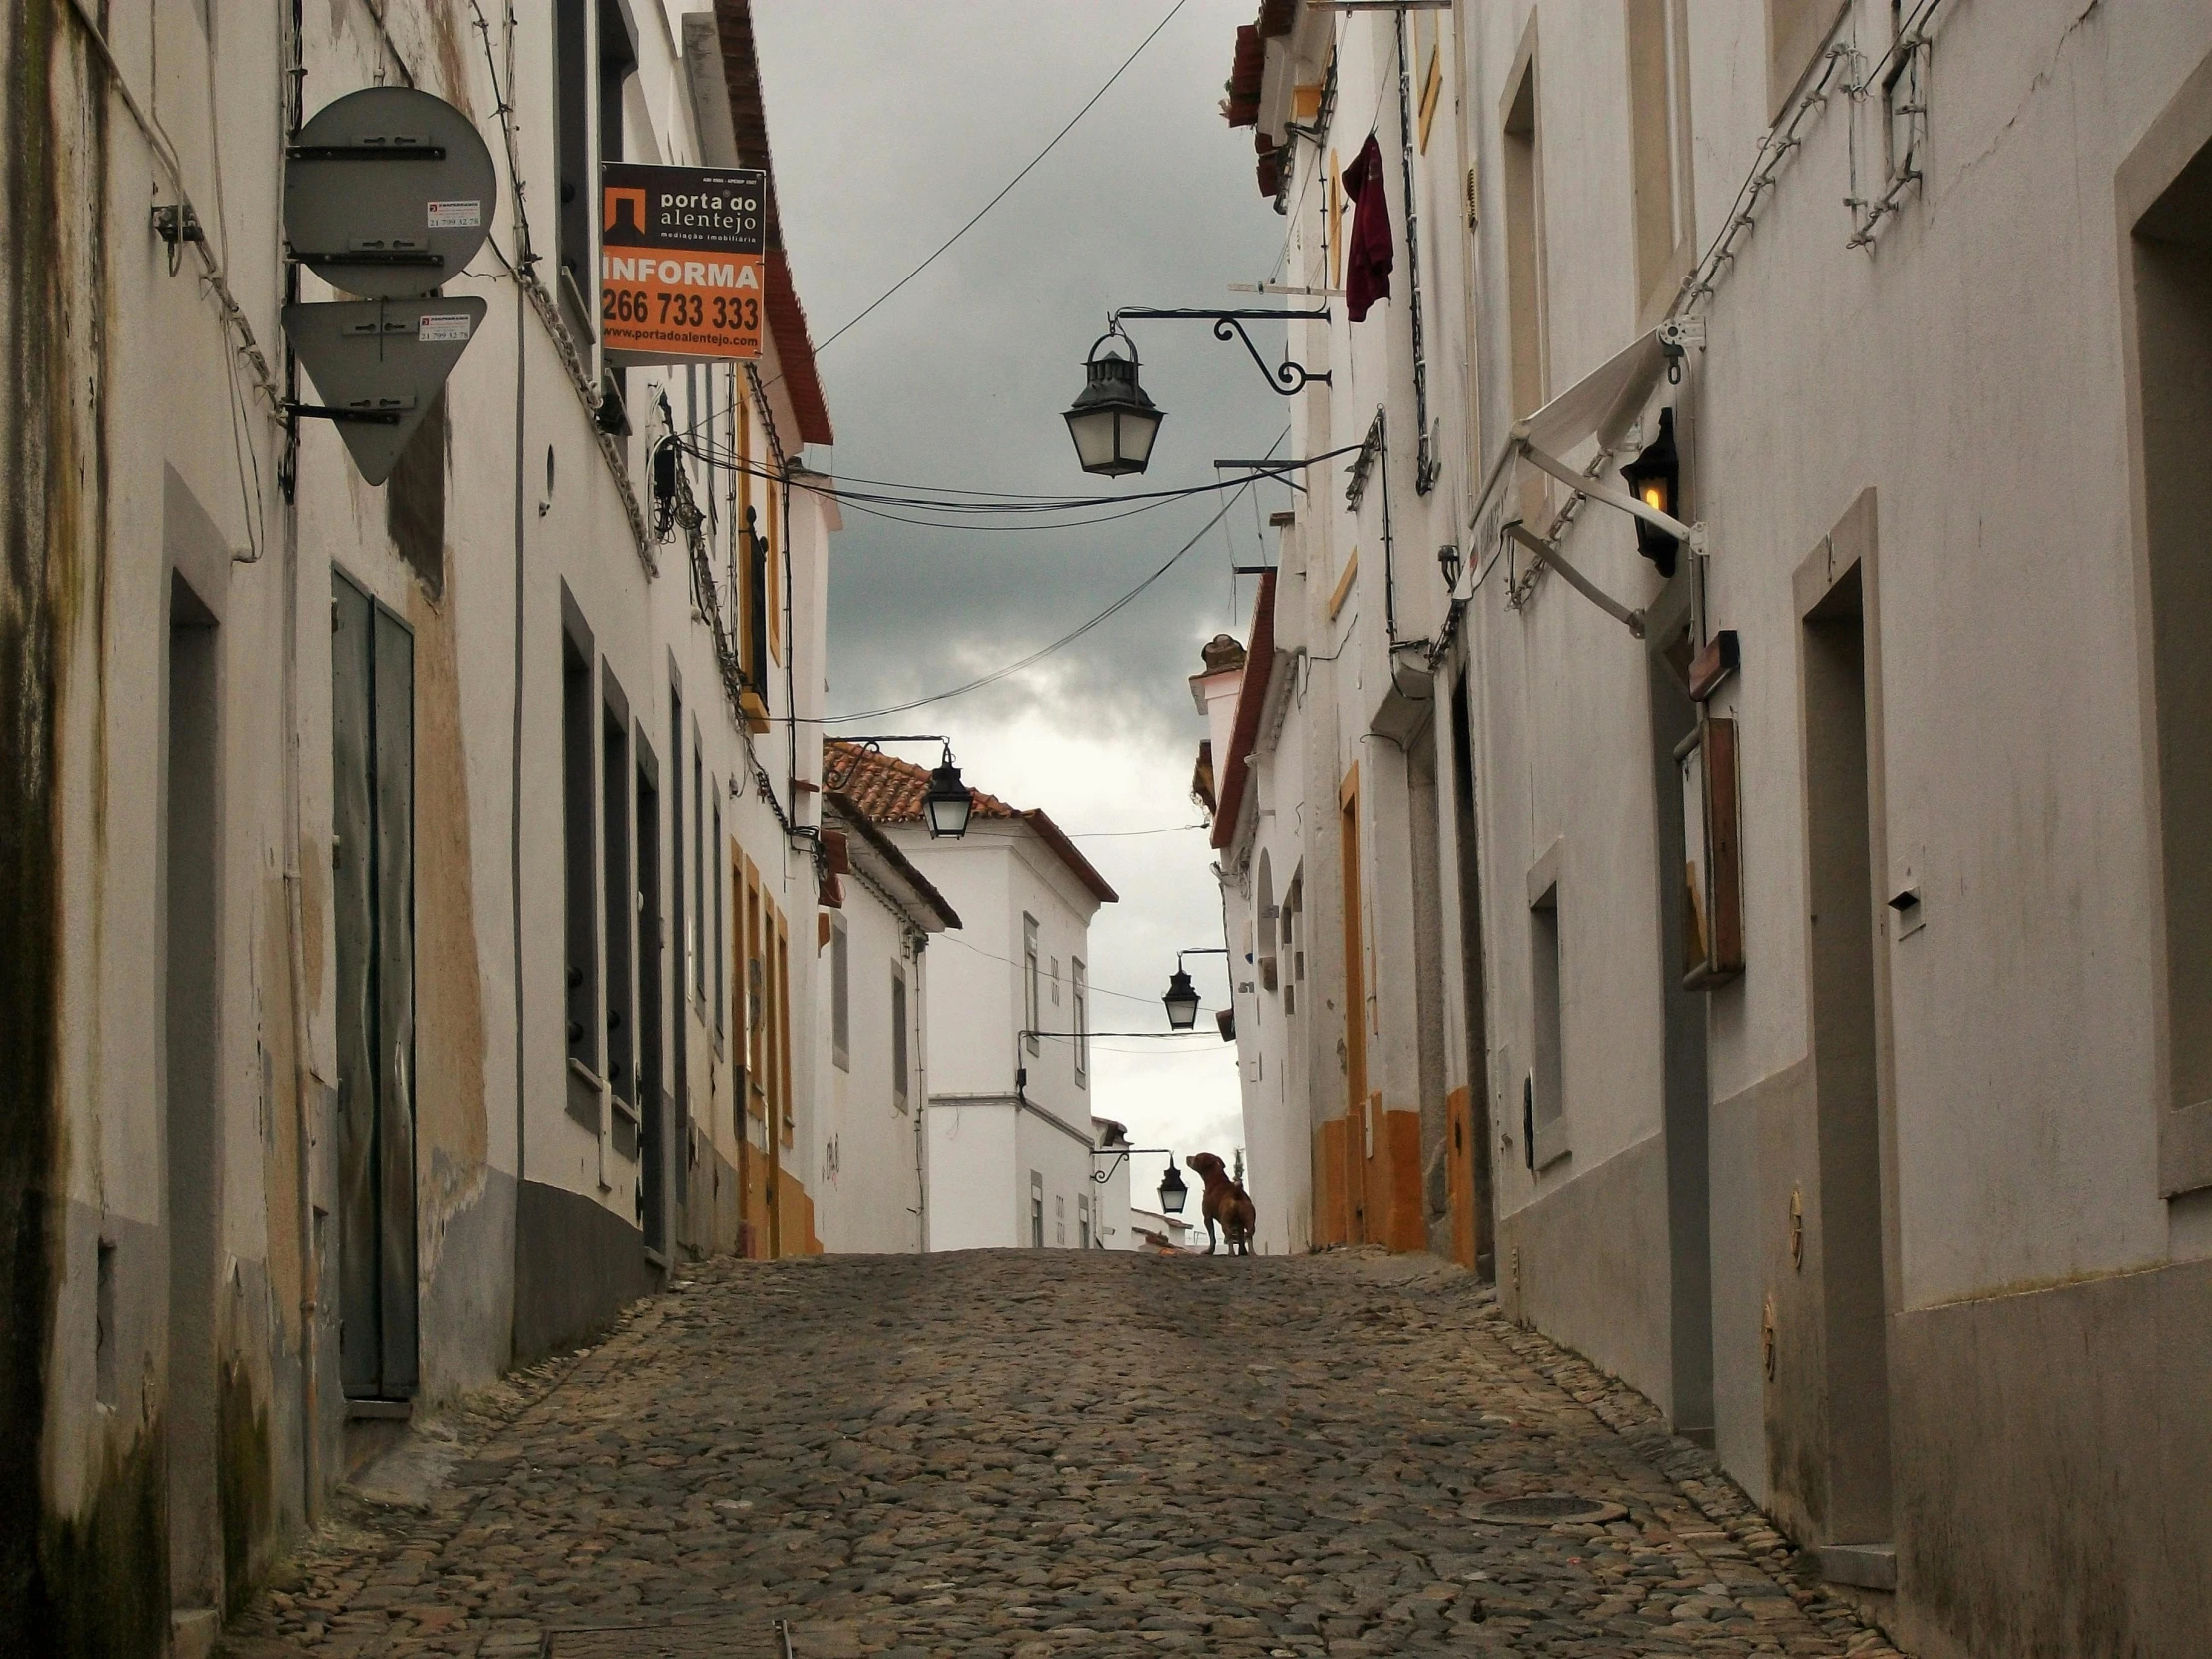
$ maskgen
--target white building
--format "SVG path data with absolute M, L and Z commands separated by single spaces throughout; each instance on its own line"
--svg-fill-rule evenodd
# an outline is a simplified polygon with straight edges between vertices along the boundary
M 1141 1251 L 1181 1251 L 1187 1249 L 1193 1225 L 1183 1217 L 1171 1217 L 1157 1211 L 1139 1208 L 1131 1211 L 1131 1225 L 1134 1242 L 1129 1248 Z
M 1274 635 L 1278 577 L 1263 576 L 1255 601 L 1251 651 L 1220 635 L 1203 650 L 1203 671 L 1189 680 L 1193 699 L 1208 725 L 1193 788 L 1210 818 L 1221 894 L 1232 1025 L 1238 1046 L 1247 1189 L 1254 1195 L 1258 1219 L 1252 1249 L 1265 1255 L 1302 1251 L 1313 1236 L 1314 1134 L 1305 1087 L 1316 1024 L 1301 1000 L 1307 994 L 1302 825 L 1298 813 L 1278 813 L 1283 779 L 1297 780 L 1306 727 L 1288 719 L 1295 693 L 1294 667 L 1278 652 Z M 1210 961 L 1190 959 L 1196 984 L 1211 985 Z M 1277 514 L 1276 529 L 1285 533 L 1293 515 Z
M 1233 742 L 1213 745 L 1229 945 L 1276 938 L 1279 974 L 1236 1012 L 1250 1058 L 1276 1064 L 1279 1014 L 1308 1080 L 1276 1099 L 1247 1077 L 1256 1199 L 1269 1226 L 1263 1148 L 1311 1138 L 1309 1240 L 1427 1245 L 1494 1272 L 1504 1305 L 1639 1387 L 1915 1653 L 2195 1655 L 2212 1620 L 2211 1438 L 2212 881 L 2202 498 L 2212 435 L 2212 12 L 2200 5 L 1925 0 L 1512 0 L 1362 14 L 1267 0 L 1235 43 L 1227 113 L 1260 133 L 1260 193 L 1286 214 L 1286 280 L 1331 315 L 1290 326 L 1290 357 L 1333 377 L 1294 398 L 1292 453 L 1339 456 L 1300 498 L 1239 685 Z M 1678 459 L 1658 503 L 1698 540 L 1631 523 L 1623 463 L 1649 461 L 1669 430 Z M 1389 257 L 1388 295 L 1350 320 L 1366 252 Z M 1344 179 L 1372 135 L 1381 164 L 1355 196 Z
M 452 6 L 160 6 L 126 0 L 0 18 L 0 153 L 31 182 L 0 205 L 16 394 L 0 402 L 0 714 L 9 993 L 0 997 L 1 1272 L 11 1309 L 0 1391 L 16 1408 L 0 1473 L 0 1627 L 40 1626 L 55 1650 L 157 1654 L 198 1646 L 374 1435 L 554 1348 L 587 1340 L 687 1254 L 807 1250 L 816 1124 L 817 792 L 831 503 L 800 458 L 832 435 L 782 240 L 748 6 L 557 0 L 490 13 L 488 41 Z M 333 422 L 291 416 L 330 399 L 285 353 L 284 302 L 334 297 L 281 241 L 286 136 L 344 95 L 410 87 L 449 103 L 488 151 L 497 201 L 469 201 L 489 239 L 449 289 L 489 308 L 386 484 L 367 485 Z M 689 367 L 615 361 L 599 349 L 597 164 L 608 159 L 760 168 L 768 173 L 762 355 Z M 652 464 L 671 435 L 690 451 L 671 469 Z
M 1128 1157 L 1116 1155 L 1130 1144 L 1126 1126 L 1115 1120 L 1094 1116 L 1092 1120 L 1093 1143 L 1100 1155 L 1093 1158 L 1094 1189 L 1089 1218 L 1091 1225 L 1090 1248 L 1131 1251 L 1140 1247 L 1131 1224 L 1131 1164 Z
M 817 1001 L 818 1076 L 822 1081 L 815 1125 L 816 1170 L 811 1186 L 818 1237 L 827 1252 L 913 1252 L 924 1248 L 923 1111 L 928 1075 L 928 947 L 932 937 L 961 925 L 959 916 L 891 839 L 848 796 L 832 791 L 826 796 L 824 822 L 832 874 L 826 888 L 825 992 Z
M 1117 895 L 1041 809 L 1017 809 L 978 789 L 965 837 L 931 840 L 921 816 L 927 769 L 853 744 L 830 744 L 830 781 L 875 821 L 963 918 L 932 967 L 926 1108 L 927 1248 L 934 1250 L 1004 1246 L 1080 1248 L 1096 1227 L 1089 1045 L 1088 927 L 1093 914 Z

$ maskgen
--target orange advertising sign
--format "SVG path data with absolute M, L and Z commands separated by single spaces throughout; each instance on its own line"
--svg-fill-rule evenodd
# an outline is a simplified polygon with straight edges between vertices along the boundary
M 602 167 L 602 250 L 599 311 L 603 343 L 608 350 L 652 360 L 751 359 L 761 354 L 766 177 L 760 170 L 695 168 L 606 162 Z

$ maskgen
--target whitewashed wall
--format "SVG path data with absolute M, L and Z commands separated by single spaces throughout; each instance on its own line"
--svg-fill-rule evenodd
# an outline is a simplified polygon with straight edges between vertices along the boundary
M 848 1061 L 840 1066 L 834 1057 L 830 1016 L 833 993 L 832 944 L 821 952 L 817 1074 L 823 1081 L 814 1147 L 816 1163 L 809 1187 L 815 1198 L 818 1234 L 828 1252 L 910 1252 L 922 1248 L 920 1029 L 924 1015 L 923 974 L 929 952 L 907 959 L 902 921 L 864 882 L 847 878 L 841 913 L 848 963 Z M 897 1100 L 893 1062 L 893 973 L 903 975 L 907 986 L 907 1091 L 902 1104 Z

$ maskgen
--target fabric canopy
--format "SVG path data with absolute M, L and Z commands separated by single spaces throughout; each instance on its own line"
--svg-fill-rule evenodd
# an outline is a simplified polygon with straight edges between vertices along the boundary
M 1512 440 L 1560 458 L 1594 435 L 1610 448 L 1641 411 L 1651 394 L 1666 360 L 1656 328 L 1636 339 L 1606 362 L 1513 427 Z
M 1514 470 L 1513 462 L 1525 456 L 1582 493 L 1675 532 L 1685 528 L 1637 500 L 1565 466 L 1560 458 L 1595 436 L 1606 449 L 1614 447 L 1648 402 L 1667 359 L 1656 328 L 1642 335 L 1538 410 L 1516 423 L 1493 457 L 1469 520 L 1477 547 L 1487 546 L 1500 534 L 1495 512 L 1507 498 L 1502 489 Z M 1475 561 L 1468 561 L 1467 581 L 1479 580 Z
M 1656 329 L 1642 335 L 1560 395 L 1514 425 L 1489 467 L 1469 522 L 1478 548 L 1501 536 L 1512 538 L 1555 569 L 1578 591 L 1641 638 L 1643 616 L 1605 594 L 1565 560 L 1559 547 L 1518 522 L 1501 526 L 1498 522 L 1508 497 L 1502 487 L 1523 458 L 1583 495 L 1617 508 L 1697 546 L 1694 530 L 1623 490 L 1598 482 L 1595 469 L 1573 467 L 1561 458 L 1594 437 L 1604 453 L 1615 448 L 1651 397 L 1667 358 Z M 1487 571 L 1467 562 L 1468 590 L 1453 597 L 1466 599 Z

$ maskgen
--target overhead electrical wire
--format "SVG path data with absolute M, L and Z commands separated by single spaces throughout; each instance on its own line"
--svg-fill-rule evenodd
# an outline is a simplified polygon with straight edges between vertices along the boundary
M 1046 529 L 1067 529 L 1114 522 L 1148 512 L 1169 504 L 1163 500 L 1154 500 L 1113 512 L 1086 518 L 1060 520 L 1047 524 L 1022 523 L 1002 524 L 959 524 L 961 529 L 988 531 L 1024 531 Z M 841 505 L 865 516 L 926 528 L 952 528 L 957 521 L 914 517 L 845 500 Z
M 833 725 L 906 713 L 979 690 L 1022 671 L 1088 634 L 1134 601 L 1170 571 L 1195 546 L 1232 511 L 1244 491 L 1265 474 L 1256 473 L 1245 480 L 1214 515 L 1153 572 L 1111 604 L 1059 638 L 1012 663 L 946 691 L 899 704 L 841 715 L 820 717 L 819 724 Z M 1269 448 L 1269 457 L 1290 433 L 1287 427 Z
M 932 942 L 948 942 L 992 961 L 1018 969 L 1025 969 L 1027 964 L 988 950 L 950 931 L 932 937 Z M 1161 1006 L 1160 995 L 1143 995 L 1106 988 L 1094 983 L 1086 983 L 1085 990 L 1087 994 L 1154 1007 Z
M 1020 184 L 1058 145 L 1119 80 L 1189 1 L 1175 0 L 1168 11 L 1099 88 L 1013 178 L 956 231 L 875 299 L 813 348 L 818 357 L 916 278 L 968 233 Z M 780 374 L 764 383 L 764 388 L 784 377 Z
M 1022 492 L 997 494 L 960 487 L 829 477 L 806 472 L 787 475 L 767 464 L 679 435 L 670 438 L 680 452 L 708 466 L 775 482 L 788 482 L 792 488 L 835 500 L 840 506 L 944 513 L 964 517 L 1032 515 L 1111 509 L 1108 517 L 1117 517 L 1134 504 L 1167 502 L 1204 494 L 1219 496 L 1223 490 L 1255 482 L 1280 481 L 1297 488 L 1293 474 L 1323 462 L 1359 452 L 1361 444 L 1346 445 L 1317 455 L 1274 462 L 1205 483 L 1110 495 L 1051 496 Z M 877 482 L 874 489 L 851 486 Z
M 1181 832 L 1210 828 L 1205 822 L 1194 822 L 1188 824 L 1144 830 L 1080 832 L 1066 831 L 1069 839 L 1103 838 L 1121 838 Z

